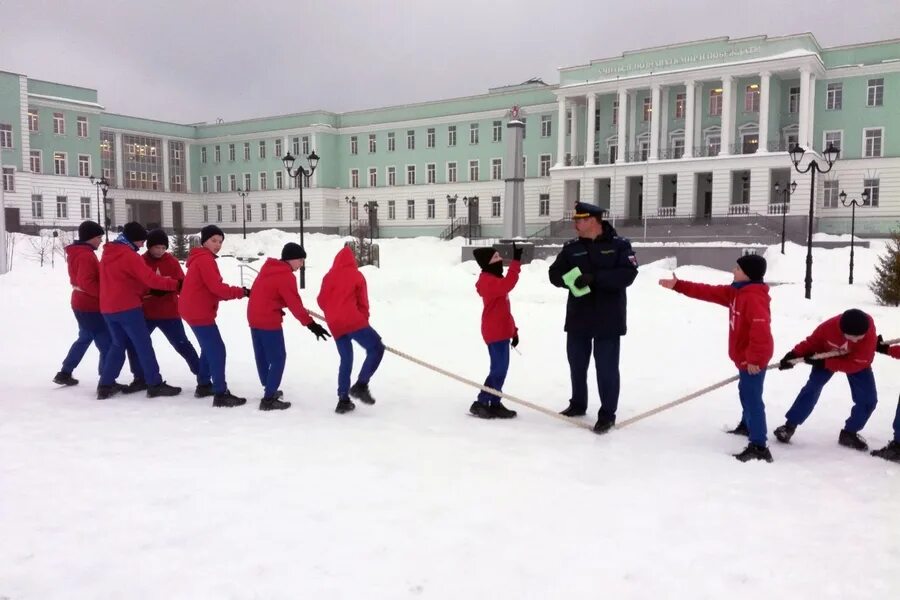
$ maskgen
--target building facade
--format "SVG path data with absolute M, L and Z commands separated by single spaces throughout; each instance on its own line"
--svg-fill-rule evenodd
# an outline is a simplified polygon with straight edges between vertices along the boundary
M 303 216 L 307 230 L 339 231 L 367 218 L 365 205 L 378 206 L 379 236 L 440 235 L 466 212 L 461 199 L 476 196 L 480 235 L 497 236 L 502 228 L 507 123 L 511 106 L 518 106 L 525 125 L 524 152 L 526 227 L 533 233 L 566 216 L 578 198 L 606 207 L 614 219 L 634 220 L 804 214 L 809 201 L 809 177 L 794 173 L 786 150 L 795 143 L 820 153 L 830 142 L 841 150 L 833 171 L 817 180 L 816 207 L 820 231 L 848 231 L 849 210 L 837 199 L 841 189 L 854 199 L 867 189 L 870 201 L 858 211 L 858 231 L 885 233 L 897 226 L 900 204 L 900 40 L 822 49 L 810 33 L 777 38 L 714 39 L 638 51 L 559 70 L 559 84 L 548 85 L 538 80 L 490 90 L 482 95 L 345 113 L 321 111 L 224 123 L 184 125 L 109 113 L 100 103 L 97 91 L 0 72 L 0 147 L 7 226 L 75 227 L 84 218 L 98 219 L 97 191 L 87 177 L 105 175 L 111 183 L 106 210 L 113 226 L 135 219 L 151 225 L 192 230 L 213 222 L 227 230 L 276 228 L 295 229 Z M 312 178 L 304 184 L 302 207 L 295 181 L 286 175 L 280 159 L 287 152 L 304 157 L 313 149 L 322 158 Z M 793 197 L 777 193 L 793 181 L 798 185 Z

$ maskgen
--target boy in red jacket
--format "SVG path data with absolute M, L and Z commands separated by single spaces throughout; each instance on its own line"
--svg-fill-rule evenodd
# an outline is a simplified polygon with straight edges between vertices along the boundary
M 250 295 L 249 289 L 224 284 L 215 261 L 224 241 L 224 233 L 216 225 L 208 225 L 201 230 L 200 238 L 201 246 L 191 250 L 186 264 L 187 272 L 183 282 L 178 305 L 180 315 L 189 324 L 201 347 L 198 381 L 206 381 L 208 377 L 212 381 L 213 407 L 233 407 L 245 404 L 247 399 L 234 396 L 228 389 L 225 376 L 226 348 L 215 322 L 219 301 L 239 299 Z M 202 397 L 209 394 L 198 385 L 197 396 Z
M 143 300 L 143 310 L 148 329 L 151 334 L 158 328 L 174 348 L 185 360 L 190 370 L 197 378 L 196 397 L 212 396 L 212 384 L 207 372 L 202 379 L 200 376 L 199 356 L 187 336 L 178 311 L 178 293 L 151 289 Z M 169 245 L 169 237 L 163 229 L 154 229 L 147 234 L 147 251 L 143 256 L 144 261 L 152 271 L 159 275 L 169 277 L 179 282 L 184 281 L 184 273 L 179 262 L 172 254 L 167 252 Z
M 510 346 L 515 347 L 519 344 L 518 331 L 512 315 L 508 295 L 516 285 L 520 274 L 523 249 L 513 245 L 513 257 L 507 273 L 504 278 L 502 258 L 492 247 L 476 248 L 473 253 L 476 261 L 482 270 L 475 286 L 477 292 L 483 301 L 483 306 L 481 330 L 484 341 L 487 345 L 490 358 L 490 369 L 484 385 L 501 392 L 507 375 L 509 364 Z M 503 406 L 500 397 L 481 390 L 477 399 L 470 407 L 470 413 L 478 418 L 489 419 L 496 418 L 505 419 L 514 418 L 518 413 Z
M 346 246 L 337 253 L 332 267 L 323 279 L 317 301 L 322 310 L 329 329 L 334 337 L 340 357 L 338 380 L 338 401 L 335 411 L 340 414 L 352 411 L 355 407 L 350 396 L 370 405 L 375 403 L 368 386 L 383 357 L 384 346 L 379 335 L 369 324 L 369 305 L 365 278 L 359 270 L 352 250 Z M 350 386 L 353 358 L 352 340 L 358 343 L 366 350 L 366 357 L 355 384 Z
M 793 368 L 795 360 L 801 359 L 812 367 L 808 381 L 786 414 L 786 423 L 775 429 L 774 434 L 780 442 L 788 443 L 796 430 L 811 414 L 825 385 L 836 371 L 846 373 L 850 385 L 853 404 L 850 415 L 838 437 L 838 444 L 864 452 L 868 447 L 864 439 L 859 435 L 876 407 L 877 401 L 877 391 L 871 365 L 874 359 L 876 344 L 875 323 L 869 315 L 858 309 L 851 309 L 826 321 L 817 327 L 809 337 L 795 346 L 780 362 L 779 369 L 783 370 Z M 826 359 L 813 359 L 813 355 L 836 350 L 844 351 L 844 355 Z
M 898 403 L 893 423 L 893 440 L 883 448 L 876 450 L 871 453 L 874 456 L 883 458 L 887 460 L 900 463 L 900 398 L 898 398 Z M 877 339 L 876 351 L 896 359 L 900 360 L 900 344 L 890 346 L 884 342 L 880 334 Z
M 282 309 L 287 308 L 301 324 L 309 329 L 320 340 L 331 336 L 320 324 L 314 322 L 305 308 L 299 295 L 294 274 L 304 263 L 306 252 L 299 244 L 289 242 L 283 247 L 280 261 L 269 257 L 265 262 L 253 284 L 247 310 L 258 374 L 265 392 L 259 406 L 260 410 L 282 410 L 290 407 L 292 403 L 280 401 L 281 393 L 278 389 L 282 379 L 286 360 L 286 353 L 282 323 L 284 313 Z
M 729 307 L 729 356 L 739 371 L 739 395 L 742 408 L 742 420 L 730 433 L 749 436 L 749 445 L 735 456 L 741 462 L 756 460 L 774 461 L 767 445 L 767 432 L 763 389 L 767 365 L 773 354 L 774 346 L 771 327 L 769 288 L 763 281 L 767 265 L 763 256 L 750 254 L 740 257 L 733 272 L 734 280 L 731 285 L 709 285 L 678 280 L 673 274 L 671 279 L 660 280 L 659 284 L 668 289 L 672 289 L 689 297 Z
M 112 342 L 103 369 L 97 393 L 98 399 L 107 399 L 120 390 L 115 381 L 124 363 L 126 350 L 130 344 L 140 365 L 148 397 L 173 396 L 181 393 L 181 388 L 170 386 L 162 379 L 142 309 L 142 300 L 147 288 L 169 291 L 176 290 L 178 283 L 173 279 L 158 275 L 149 269 L 138 254 L 147 237 L 146 229 L 137 222 L 132 222 L 125 225 L 122 232 L 115 241 L 105 245 L 100 263 L 100 308 L 111 334 Z

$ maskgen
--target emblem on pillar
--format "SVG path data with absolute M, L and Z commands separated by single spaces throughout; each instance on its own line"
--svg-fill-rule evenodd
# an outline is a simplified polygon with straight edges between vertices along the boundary
M 522 113 L 521 109 L 519 105 L 513 105 L 509 111 L 508 116 L 510 120 L 518 120 Z

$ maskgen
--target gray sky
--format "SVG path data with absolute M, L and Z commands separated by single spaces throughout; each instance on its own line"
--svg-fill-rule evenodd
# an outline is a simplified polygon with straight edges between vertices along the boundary
M 281 2 L 234 0 L 0 0 L 0 68 L 37 78 L 95 88 L 108 111 L 185 123 L 249 118 L 317 109 L 344 111 L 483 93 L 490 87 L 541 77 L 550 84 L 558 81 L 557 67 L 576 65 L 629 50 L 719 36 L 779 35 L 811 31 L 824 47 L 898 37 L 900 21 L 896 0 L 655 0 L 568 0 L 564 2 L 524 0 L 336 0 Z

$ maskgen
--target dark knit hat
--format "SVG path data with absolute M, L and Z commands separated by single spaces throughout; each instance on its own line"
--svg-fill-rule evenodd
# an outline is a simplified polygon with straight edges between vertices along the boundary
M 139 222 L 129 222 L 124 226 L 123 231 L 124 236 L 132 243 L 147 240 L 147 230 Z
M 496 251 L 493 247 L 480 247 L 473 250 L 473 255 L 480 268 L 485 269 L 489 264 L 491 259 Z
M 748 277 L 750 281 L 759 282 L 763 281 L 767 267 L 767 262 L 763 256 L 755 254 L 748 254 L 740 257 L 737 261 L 737 264 Z
M 303 247 L 295 242 L 289 242 L 284 245 L 281 254 L 281 260 L 285 261 L 297 259 L 305 259 L 307 255 Z
M 147 237 L 147 246 L 148 248 L 153 246 L 162 245 L 169 249 L 169 237 L 164 230 L 158 228 L 148 232 Z
M 870 325 L 869 316 L 864 312 L 858 309 L 849 309 L 843 313 L 840 319 L 840 327 L 842 332 L 847 335 L 856 336 L 864 335 L 868 332 Z
M 224 239 L 225 235 L 222 230 L 218 227 L 210 224 L 202 228 L 200 234 L 200 241 L 201 245 L 203 244 L 212 237 L 216 235 L 220 236 Z
M 97 223 L 90 220 L 86 220 L 79 225 L 78 232 L 78 240 L 84 242 L 103 235 L 105 230 Z

